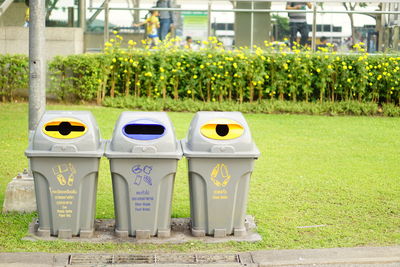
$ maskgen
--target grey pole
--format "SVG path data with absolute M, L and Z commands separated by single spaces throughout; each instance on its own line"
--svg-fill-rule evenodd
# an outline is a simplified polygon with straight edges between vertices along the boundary
M 106 0 L 105 2 L 104 13 L 105 11 L 104 17 L 104 40 L 103 44 L 109 41 L 109 0 Z
M 44 51 L 45 41 L 45 0 L 30 0 L 30 14 L 29 37 L 29 71 L 30 75 L 29 80 L 29 132 L 34 131 L 41 117 L 45 110 L 46 100 L 45 90 L 46 76 L 46 63 Z
M 251 14 L 250 37 L 250 50 L 253 51 L 254 39 L 254 1 L 251 1 L 251 8 L 253 12 Z
M 317 29 L 316 25 L 317 7 L 317 2 L 314 1 L 313 4 L 313 16 L 312 33 L 312 41 L 311 45 L 312 47 L 312 51 L 315 52 L 316 50 L 316 33 Z
M 208 31 L 207 33 L 209 38 L 211 35 L 211 1 L 208 1 L 208 8 L 207 12 L 208 18 L 208 27 L 207 31 Z
M 85 33 L 86 27 L 86 0 L 80 0 L 79 3 L 79 11 L 80 9 L 79 15 L 79 19 L 80 23 L 79 27 L 81 27 Z

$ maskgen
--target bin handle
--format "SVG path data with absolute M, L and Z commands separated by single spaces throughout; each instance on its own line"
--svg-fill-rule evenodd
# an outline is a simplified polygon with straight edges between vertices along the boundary
M 56 144 L 52 146 L 51 151 L 54 152 L 77 152 L 78 150 L 76 146 L 74 145 L 72 145 Z
M 156 147 L 152 146 L 135 146 L 134 148 L 133 146 L 132 153 L 156 153 L 157 151 Z
M 214 153 L 235 153 L 235 148 L 233 146 L 221 145 L 215 145 L 211 147 L 211 152 Z

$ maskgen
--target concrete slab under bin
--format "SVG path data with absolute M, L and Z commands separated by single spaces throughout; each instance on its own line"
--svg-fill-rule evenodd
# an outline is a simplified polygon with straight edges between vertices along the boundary
M 144 239 L 139 239 L 129 236 L 117 235 L 115 232 L 115 219 L 99 219 L 95 220 L 95 228 L 91 237 L 84 236 L 68 238 L 64 241 L 71 242 L 109 243 L 119 243 L 123 242 L 141 244 L 141 243 L 162 244 L 167 243 L 174 244 L 197 241 L 201 241 L 205 243 L 221 243 L 233 241 L 240 242 L 257 242 L 262 240 L 261 236 L 257 233 L 256 228 L 257 228 L 254 217 L 250 215 L 246 215 L 246 234 L 242 236 L 233 236 L 235 235 L 220 237 L 222 238 L 209 236 L 196 237 L 192 236 L 191 229 L 190 218 L 171 218 L 171 229 L 170 236 L 162 238 L 156 237 L 151 237 Z M 51 241 L 58 240 L 58 237 L 43 234 L 42 232 L 38 231 L 38 224 L 37 219 L 34 219 L 29 227 L 29 233 L 22 239 L 33 241 L 40 240 Z

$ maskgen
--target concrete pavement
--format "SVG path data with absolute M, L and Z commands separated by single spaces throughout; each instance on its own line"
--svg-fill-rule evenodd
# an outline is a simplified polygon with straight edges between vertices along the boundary
M 223 267 L 227 266 L 268 267 L 272 266 L 287 267 L 299 266 L 304 267 L 392 267 L 400 267 L 400 246 L 394 246 L 392 247 L 368 247 L 346 248 L 314 249 L 292 250 L 269 250 L 257 251 L 233 254 L 207 254 L 201 253 L 195 254 L 191 253 L 181 254 L 120 254 L 100 253 L 76 254 L 31 253 L 27 252 L 7 253 L 0 253 L 0 267 L 48 267 L 52 266 L 57 267 L 63 266 L 80 267 L 87 266 L 118 267 L 135 266 L 148 267 L 153 266 L 170 267 L 174 266 L 178 267 L 201 266 Z

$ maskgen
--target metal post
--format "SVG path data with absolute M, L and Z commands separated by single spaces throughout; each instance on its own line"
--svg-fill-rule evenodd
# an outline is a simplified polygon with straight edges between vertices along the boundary
M 79 28 L 80 26 L 83 30 L 84 32 L 86 29 L 86 0 L 80 0 L 79 3 L 79 23 L 80 21 Z
M 207 33 L 209 38 L 211 35 L 211 1 L 208 1 L 208 9 L 207 13 L 208 17 L 208 27 L 207 31 L 208 31 Z
M 105 12 L 104 17 L 104 43 L 108 42 L 109 38 L 109 0 L 107 0 L 105 1 L 104 12 Z
M 254 1 L 251 1 L 251 10 L 252 10 L 251 14 L 251 18 L 250 33 L 250 50 L 253 51 L 254 39 Z
M 400 50 L 399 49 L 399 26 L 395 26 L 393 30 L 393 49 L 396 51 Z
M 45 0 L 30 0 L 30 15 L 29 38 L 29 71 L 30 75 L 29 80 L 29 131 L 32 132 L 36 129 L 38 123 L 45 110 L 46 100 L 45 92 L 46 72 L 46 62 L 44 53 L 45 47 Z
M 317 31 L 316 24 L 317 7 L 317 4 L 314 0 L 313 5 L 313 16 L 312 33 L 312 40 L 311 44 L 312 48 L 312 51 L 316 51 L 316 29 Z

